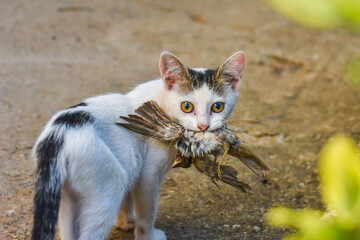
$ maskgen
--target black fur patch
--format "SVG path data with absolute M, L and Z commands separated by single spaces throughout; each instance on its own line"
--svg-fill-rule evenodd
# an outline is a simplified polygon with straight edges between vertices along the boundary
M 207 86 L 215 92 L 221 95 L 223 92 L 224 88 L 223 84 L 216 80 L 216 74 L 217 70 L 207 69 L 203 72 L 197 71 L 190 68 L 188 68 L 189 77 L 190 83 L 194 89 L 199 89 L 203 84 L 207 84 Z
M 67 109 L 75 108 L 81 106 L 86 106 L 88 105 L 84 102 L 81 103 L 70 107 Z
M 89 122 L 93 122 L 93 119 L 89 112 L 83 111 L 68 111 L 70 112 L 66 112 L 61 115 L 55 120 L 53 124 L 54 126 L 59 125 L 65 125 L 68 127 L 80 127 Z
M 34 205 L 34 223 L 32 231 L 32 240 L 54 239 L 60 205 L 61 193 L 62 185 L 60 173 L 57 167 L 57 157 L 63 145 L 64 140 L 63 136 L 56 136 L 56 130 L 53 130 L 49 135 L 38 144 L 36 151 L 38 166 L 36 174 Z

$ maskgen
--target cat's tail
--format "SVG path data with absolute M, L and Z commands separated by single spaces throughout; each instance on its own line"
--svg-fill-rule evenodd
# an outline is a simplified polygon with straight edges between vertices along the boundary
M 56 228 L 59 212 L 62 188 L 64 181 L 64 172 L 63 161 L 60 161 L 61 157 L 61 152 L 64 141 L 64 136 L 56 127 L 47 131 L 45 130 L 34 147 L 33 152 L 33 156 L 37 162 L 36 181 L 35 185 L 34 208 L 34 220 L 31 240 L 53 240 L 55 237 Z

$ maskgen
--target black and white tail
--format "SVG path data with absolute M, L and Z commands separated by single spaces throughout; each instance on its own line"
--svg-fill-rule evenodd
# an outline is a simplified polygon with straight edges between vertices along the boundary
M 34 207 L 34 222 L 31 240 L 50 240 L 54 239 L 55 235 L 60 205 L 63 182 L 60 170 L 58 166 L 59 162 L 58 160 L 64 141 L 64 137 L 58 134 L 57 134 L 56 128 L 48 133 L 46 137 L 42 138 L 34 148 L 38 167 L 37 167 L 35 188 Z

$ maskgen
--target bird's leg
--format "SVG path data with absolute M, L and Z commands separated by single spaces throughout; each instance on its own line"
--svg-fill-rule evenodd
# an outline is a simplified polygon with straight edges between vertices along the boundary
M 221 179 L 221 167 L 229 163 L 227 162 L 229 161 L 227 161 L 223 163 L 222 163 L 228 152 L 230 148 L 229 144 L 226 141 L 224 144 L 224 151 L 225 149 L 224 153 L 220 159 L 220 161 L 218 165 L 218 171 L 217 171 L 219 179 Z
M 211 169 L 209 169 L 209 176 L 214 185 L 216 185 L 219 189 L 219 185 L 215 182 L 219 180 L 219 178 L 217 176 L 217 163 L 216 165 L 217 156 L 214 156 L 214 160 L 212 161 L 207 161 L 212 163 L 209 166 L 211 165 Z

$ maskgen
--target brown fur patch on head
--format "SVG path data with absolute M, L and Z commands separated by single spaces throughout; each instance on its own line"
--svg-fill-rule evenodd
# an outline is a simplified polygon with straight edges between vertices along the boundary
M 231 87 L 232 90 L 236 91 L 240 88 L 242 76 L 245 65 L 245 54 L 241 51 L 234 54 L 229 58 L 217 69 L 198 69 L 188 68 L 183 64 L 173 55 L 167 52 L 163 52 L 160 57 L 159 65 L 162 79 L 167 90 L 171 90 L 175 89 L 181 93 L 186 94 L 201 87 L 205 84 L 212 90 L 219 95 L 224 95 L 227 88 Z
M 218 71 L 216 70 L 211 69 L 199 70 L 189 68 L 188 67 L 186 76 L 184 78 L 180 91 L 186 94 L 190 92 L 195 89 L 199 89 L 200 88 L 205 84 L 212 90 L 219 95 L 223 95 L 225 93 L 226 81 L 220 77 L 219 76 Z

